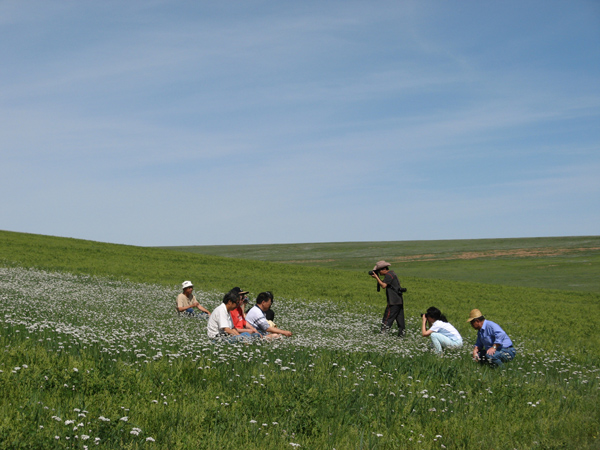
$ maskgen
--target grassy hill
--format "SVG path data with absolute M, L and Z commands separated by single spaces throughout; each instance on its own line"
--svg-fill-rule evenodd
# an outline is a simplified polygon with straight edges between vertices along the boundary
M 161 248 L 147 248 L 0 231 L 0 387 L 0 448 L 74 448 L 235 449 L 327 448 L 348 449 L 447 448 L 598 449 L 599 399 L 600 293 L 503 285 L 504 274 L 518 272 L 522 279 L 544 285 L 548 274 L 535 266 L 569 248 L 578 256 L 564 267 L 573 283 L 588 283 L 593 277 L 583 269 L 585 257 L 596 265 L 596 238 L 591 238 L 586 248 L 580 238 L 504 242 L 478 241 L 298 245 L 284 253 L 280 247 L 266 246 L 271 261 L 227 257 Z M 223 292 L 238 284 L 255 294 L 266 289 L 274 291 L 279 324 L 295 333 L 290 339 L 222 346 L 207 339 L 204 322 L 176 316 L 172 307 L 182 280 L 192 279 L 202 302 L 215 308 Z M 519 354 L 501 370 L 478 366 L 468 355 L 476 334 L 465 321 L 470 309 L 477 307 L 509 333 Z M 376 332 L 386 299 L 366 273 L 379 258 L 391 259 L 406 288 L 407 335 L 402 339 Z M 440 307 L 464 337 L 466 347 L 438 356 L 431 353 L 418 328 L 419 314 L 432 305 Z M 514 267 L 520 260 L 513 254 L 527 247 L 538 249 L 538 255 L 523 258 L 531 264 Z M 468 270 L 477 282 L 445 279 Z M 258 252 L 254 246 L 236 248 L 236 256 Z M 466 253 L 479 255 L 471 260 L 458 257 Z M 439 279 L 425 277 L 435 271 Z
M 372 267 L 375 253 L 385 248 L 401 248 L 403 243 L 325 244 L 299 244 L 287 253 L 286 258 L 297 248 L 321 247 L 321 258 L 334 252 L 341 261 L 345 249 L 359 261 L 343 270 L 327 267 L 314 267 L 211 255 L 161 248 L 148 248 L 29 234 L 0 231 L 0 264 L 7 266 L 33 267 L 53 271 L 105 276 L 119 279 L 172 286 L 175 294 L 183 279 L 191 279 L 198 289 L 225 292 L 235 286 L 241 286 L 255 295 L 264 290 L 271 290 L 276 296 L 311 301 L 327 300 L 338 303 L 343 310 L 358 310 L 379 311 L 385 303 L 384 293 L 376 293 L 374 281 L 365 273 Z M 433 304 L 442 308 L 453 321 L 461 320 L 473 307 L 492 312 L 498 321 L 509 324 L 524 334 L 545 333 L 546 321 L 560 321 L 561 333 L 548 336 L 548 341 L 577 352 L 584 350 L 576 344 L 583 332 L 589 332 L 591 341 L 600 343 L 600 337 L 594 330 L 596 319 L 581 322 L 582 310 L 589 317 L 600 317 L 600 295 L 596 292 L 575 292 L 546 289 L 517 287 L 501 283 L 506 273 L 516 271 L 523 280 L 530 280 L 533 285 L 543 285 L 548 276 L 544 271 L 539 271 L 534 258 L 528 267 L 511 268 L 512 260 L 492 260 L 497 272 L 488 276 L 499 284 L 488 284 L 410 276 L 405 276 L 409 263 L 402 263 L 397 267 L 403 286 L 407 287 L 407 316 L 416 316 Z M 448 252 L 483 251 L 482 243 L 491 251 L 491 241 L 472 241 L 471 247 L 465 241 L 452 241 L 464 246 L 458 249 L 449 243 L 413 243 L 412 253 L 418 254 L 427 248 Z M 553 241 L 562 249 L 570 241 L 573 248 L 581 248 L 585 239 L 590 249 L 596 245 L 597 238 L 560 238 L 556 242 L 551 238 L 543 240 L 528 240 L 529 244 L 542 241 L 545 249 Z M 476 258 L 470 262 L 471 278 L 485 277 L 489 261 Z M 463 271 L 462 260 L 444 260 L 449 274 Z M 583 274 L 573 273 L 572 278 L 580 284 L 593 284 L 593 277 L 584 270 Z M 582 259 L 571 265 L 571 273 L 584 264 Z M 520 320 L 523 316 L 546 318 L 538 320 Z M 516 242 L 510 242 L 503 245 L 524 248 Z M 461 331 L 469 331 L 464 323 L 459 323 Z M 362 255 L 358 255 L 360 246 L 366 249 Z M 384 258 L 393 260 L 395 252 Z M 597 254 L 590 250 L 590 260 Z M 257 252 L 252 245 L 248 250 Z
M 369 270 L 377 260 L 384 259 L 393 264 L 394 269 L 402 276 L 499 284 L 510 286 L 537 287 L 576 291 L 600 292 L 600 236 L 581 237 L 520 238 L 508 239 L 370 242 L 257 245 L 165 247 L 169 249 L 200 254 L 240 258 L 306 266 L 361 271 Z

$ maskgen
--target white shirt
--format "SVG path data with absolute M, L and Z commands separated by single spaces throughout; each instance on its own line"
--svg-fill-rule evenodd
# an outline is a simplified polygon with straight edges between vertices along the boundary
M 224 328 L 234 329 L 232 318 L 225 304 L 221 303 L 212 313 L 209 317 L 207 328 L 207 333 L 209 338 L 215 338 L 226 333 L 224 332 Z
M 255 328 L 260 331 L 265 332 L 270 326 L 266 319 L 265 314 L 256 304 L 254 307 L 250 309 L 250 310 L 246 316 L 246 321 Z
M 461 341 L 462 343 L 462 338 L 460 334 L 456 329 L 456 328 L 449 323 L 441 321 L 442 320 L 437 320 L 431 325 L 430 330 L 433 332 L 438 332 L 454 341 Z

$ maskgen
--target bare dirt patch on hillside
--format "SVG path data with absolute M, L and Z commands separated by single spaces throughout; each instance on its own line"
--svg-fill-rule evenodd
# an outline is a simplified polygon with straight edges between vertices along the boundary
M 444 256 L 432 254 L 414 255 L 390 258 L 394 261 L 422 261 L 445 260 L 451 260 L 460 259 L 464 260 L 498 258 L 504 257 L 517 258 L 543 257 L 560 256 L 566 254 L 600 250 L 600 247 L 590 247 L 586 248 L 537 248 L 523 249 L 501 250 L 493 250 L 474 252 L 462 252 L 450 255 Z

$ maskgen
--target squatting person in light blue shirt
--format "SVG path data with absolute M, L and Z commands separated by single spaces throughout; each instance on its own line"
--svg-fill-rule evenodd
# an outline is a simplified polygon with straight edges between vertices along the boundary
M 486 319 L 478 309 L 473 309 L 470 313 L 468 321 L 474 329 L 478 330 L 476 343 L 473 349 L 473 359 L 482 363 L 488 362 L 492 366 L 501 367 L 503 363 L 511 360 L 515 357 L 516 353 L 511 340 L 503 329 L 497 324 Z
M 456 348 L 462 346 L 463 341 L 461 336 L 454 326 L 452 326 L 438 308 L 434 307 L 430 307 L 425 314 L 422 314 L 422 336 L 425 337 L 430 336 L 434 351 L 438 354 L 442 354 L 445 348 Z M 427 324 L 429 324 L 429 329 L 427 329 Z

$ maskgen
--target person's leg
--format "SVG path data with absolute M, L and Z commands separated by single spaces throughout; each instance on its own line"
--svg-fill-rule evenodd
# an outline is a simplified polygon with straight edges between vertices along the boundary
M 401 322 L 398 320 L 398 316 L 401 310 L 402 305 L 388 305 L 385 312 L 383 321 L 385 325 L 382 326 L 382 332 L 384 332 L 384 326 L 385 326 L 385 331 L 389 331 L 393 325 L 395 321 L 397 322 L 399 327 L 401 326 Z M 402 314 L 402 325 L 404 322 L 404 318 Z M 399 330 L 402 334 L 403 330 L 404 332 L 403 328 Z
M 381 329 L 381 333 L 384 333 L 388 331 L 391 327 L 393 323 L 393 319 L 390 320 L 392 312 L 391 310 L 391 306 L 387 304 L 386 310 L 385 308 L 383 319 L 382 317 Z
M 479 359 L 479 363 L 482 365 L 488 362 L 487 354 L 486 353 L 485 349 L 479 349 L 478 354 Z
M 459 339 L 454 339 L 453 338 L 451 347 L 454 348 L 458 348 L 463 346 L 463 342 L 462 338 L 457 338 Z
M 189 308 L 185 310 L 180 312 L 180 315 L 182 315 L 186 317 L 192 317 L 194 316 L 194 312 L 193 308 Z
M 399 329 L 398 336 L 403 336 L 405 332 L 405 325 L 404 308 L 403 304 L 399 305 L 396 305 L 397 309 L 396 321 Z
M 516 352 L 513 346 L 509 348 L 503 348 L 495 352 L 493 356 L 489 358 L 491 365 L 499 367 L 502 367 L 503 363 L 511 360 L 516 356 Z
M 445 348 L 450 347 L 454 345 L 452 340 L 446 336 L 437 332 L 435 332 L 430 335 L 432 343 L 434 350 L 437 354 L 441 354 Z
M 237 335 L 230 335 L 226 337 L 223 338 L 224 341 L 228 343 L 247 342 L 251 340 L 251 336 L 249 332 L 244 332 Z

